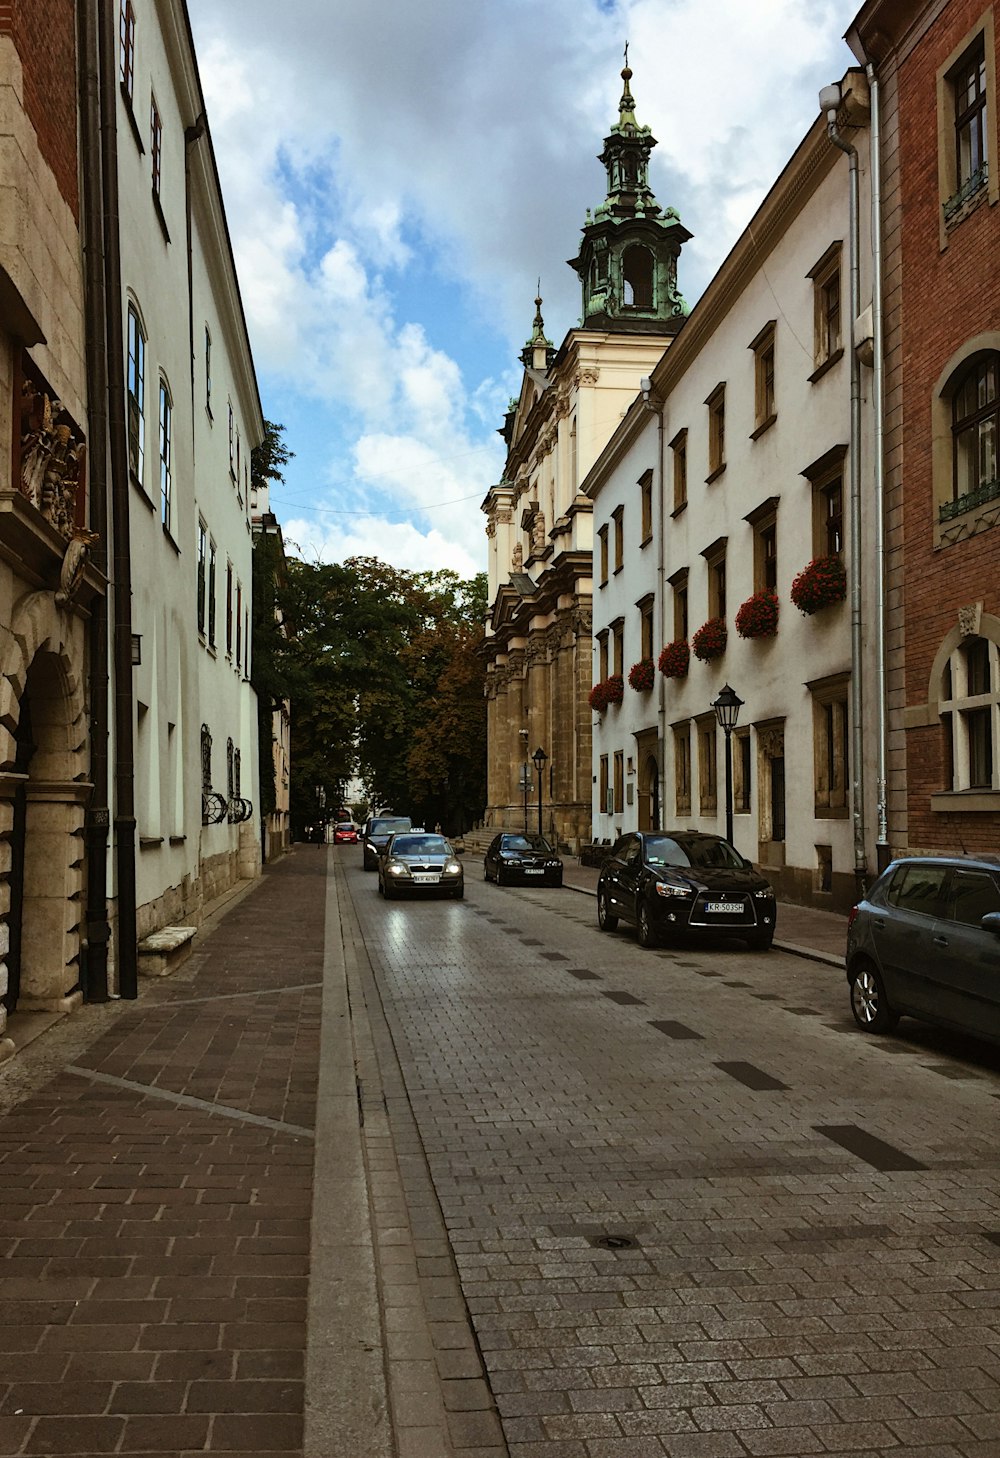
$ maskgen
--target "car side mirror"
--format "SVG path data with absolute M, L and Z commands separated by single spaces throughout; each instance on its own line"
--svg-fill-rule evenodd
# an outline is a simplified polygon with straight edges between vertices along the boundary
M 991 931 L 995 934 L 1000 935 L 1000 912 L 991 912 L 984 915 L 981 922 L 982 927 L 986 930 Z
M 743 867 L 748 870 L 753 870 L 754 868 L 752 861 L 744 857 L 742 860 Z

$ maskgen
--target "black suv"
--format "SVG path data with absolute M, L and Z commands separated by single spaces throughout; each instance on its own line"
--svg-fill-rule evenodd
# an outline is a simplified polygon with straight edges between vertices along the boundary
M 367 871 L 376 870 L 379 858 L 387 845 L 390 836 L 398 832 L 405 832 L 413 829 L 410 817 L 388 816 L 370 817 L 366 823 L 362 838 L 363 854 L 363 868 Z
M 622 836 L 601 868 L 597 892 L 598 924 L 603 931 L 614 931 L 620 919 L 635 923 L 639 944 L 649 948 L 665 937 L 679 938 L 681 934 L 716 936 L 720 934 L 741 937 L 755 950 L 769 950 L 775 932 L 776 906 L 773 888 L 729 842 L 720 836 L 690 830 L 659 832 L 634 832 Z

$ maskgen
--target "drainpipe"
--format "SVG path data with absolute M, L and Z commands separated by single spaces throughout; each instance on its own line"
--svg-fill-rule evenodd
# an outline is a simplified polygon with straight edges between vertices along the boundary
M 118 84 L 116 17 L 113 5 L 99 5 L 101 148 L 108 374 L 108 407 L 111 469 L 114 694 L 115 758 L 115 846 L 117 921 L 116 956 L 119 995 L 130 1000 L 137 998 L 136 827 L 134 808 L 134 756 L 130 535 L 128 447 L 127 440 L 118 175 L 117 170 L 117 106 Z
M 837 114 L 842 98 L 840 85 L 835 83 L 820 89 L 819 108 L 826 114 L 828 135 L 831 142 L 848 156 L 849 169 L 849 296 L 851 326 L 850 345 L 850 538 L 851 662 L 852 814 L 855 877 L 858 897 L 863 893 L 867 879 L 863 751 L 863 694 L 862 689 L 863 657 L 861 570 L 861 474 L 860 451 L 861 425 L 860 390 L 860 364 L 855 351 L 855 323 L 860 313 L 859 248 L 859 191 L 857 150 L 837 131 Z
M 883 338 L 880 99 L 880 89 L 874 66 L 867 61 L 866 74 L 869 85 L 871 114 L 871 225 L 873 256 L 873 323 L 874 461 L 874 495 L 873 499 L 876 585 L 875 637 L 876 657 L 877 766 L 876 845 L 877 868 L 880 873 L 888 866 L 890 859 L 887 805 L 888 719 L 886 624 L 886 579 L 884 501 L 884 383 Z
M 79 28 L 87 386 L 89 451 L 88 456 L 89 526 L 99 536 L 90 548 L 94 565 L 107 579 L 107 368 L 103 260 L 100 131 L 100 88 L 98 70 L 98 24 L 96 0 L 84 0 L 79 11 Z M 85 997 L 90 1003 L 108 1000 L 108 939 L 107 877 L 110 818 L 108 795 L 108 599 L 104 592 L 94 602 L 89 627 L 89 688 L 92 791 L 85 815 L 84 833 L 87 874 L 86 931 L 81 981 Z
M 657 417 L 657 551 L 656 585 L 661 648 L 666 641 L 665 633 L 665 560 L 666 554 L 665 525 L 664 439 L 665 431 L 663 405 L 652 395 L 652 381 L 648 376 L 640 381 L 643 405 Z M 658 688 L 658 774 L 659 778 L 657 811 L 660 824 L 652 828 L 657 829 L 662 827 L 666 776 L 666 680 L 661 673 Z M 658 654 L 654 642 L 654 665 Z

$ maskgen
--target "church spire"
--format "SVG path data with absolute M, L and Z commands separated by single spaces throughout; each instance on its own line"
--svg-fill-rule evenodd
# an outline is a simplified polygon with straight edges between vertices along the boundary
M 677 288 L 677 262 L 682 244 L 691 237 L 673 208 L 661 209 L 648 183 L 649 158 L 656 141 L 649 128 L 637 122 L 626 44 L 618 120 L 610 130 L 599 158 L 607 172 L 607 198 L 586 218 L 579 256 L 571 262 L 583 284 L 583 327 L 626 329 L 631 332 L 677 332 L 688 310 Z
M 539 278 L 535 300 L 535 311 L 532 334 L 519 355 L 524 368 L 532 368 L 544 371 L 550 366 L 556 352 L 551 342 L 544 333 L 544 323 L 541 310 L 542 302 Z

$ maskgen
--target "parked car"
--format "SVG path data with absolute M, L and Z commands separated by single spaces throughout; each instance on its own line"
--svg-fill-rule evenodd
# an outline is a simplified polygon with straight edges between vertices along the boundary
M 598 924 L 603 931 L 614 931 L 620 919 L 636 924 L 639 945 L 652 946 L 663 938 L 684 934 L 713 936 L 721 934 L 740 937 L 756 950 L 768 950 L 773 940 L 776 917 L 775 893 L 766 879 L 724 837 L 687 830 L 635 832 L 622 835 L 601 868 L 597 891 Z
M 335 844 L 343 844 L 347 843 L 354 844 L 358 843 L 358 832 L 353 822 L 341 822 L 334 826 L 333 840 Z
M 902 858 L 891 864 L 849 915 L 846 962 L 852 1012 L 860 1028 L 869 1033 L 890 1032 L 904 1014 L 1000 1042 L 1000 855 Z
M 390 837 L 397 832 L 410 831 L 413 823 L 409 817 L 391 816 L 369 817 L 366 823 L 362 838 L 363 854 L 363 867 L 365 871 L 376 870 L 380 856 L 385 849 Z
M 496 836 L 486 851 L 484 859 L 484 879 L 495 881 L 499 886 L 515 882 L 547 884 L 561 886 L 563 882 L 563 863 L 548 841 L 538 834 L 524 833 L 501 833 Z
M 464 895 L 464 877 L 462 865 L 451 845 L 443 836 L 431 833 L 402 832 L 392 835 L 378 864 L 378 890 L 388 899 L 406 894 L 438 893 L 461 899 Z

